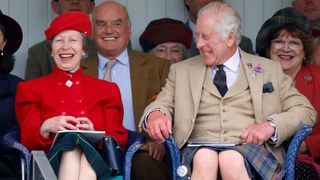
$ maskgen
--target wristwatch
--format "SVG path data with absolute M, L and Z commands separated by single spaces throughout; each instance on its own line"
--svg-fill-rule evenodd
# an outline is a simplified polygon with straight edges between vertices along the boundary
M 267 119 L 268 122 L 271 127 L 275 129 L 276 127 L 275 122 L 274 124 L 273 119 Z

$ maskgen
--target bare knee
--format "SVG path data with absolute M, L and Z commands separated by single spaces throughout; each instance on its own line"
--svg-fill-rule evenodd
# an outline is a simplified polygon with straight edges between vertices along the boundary
M 223 179 L 231 179 L 229 180 L 236 179 L 249 179 L 249 178 L 245 165 L 244 159 L 242 155 L 238 152 L 233 150 L 227 150 L 219 153 L 218 162 L 219 160 L 219 166 L 222 178 Z
M 208 179 L 216 179 L 217 175 L 218 163 L 218 156 L 217 152 L 209 149 L 201 148 L 203 149 L 198 150 L 195 155 L 193 160 L 193 164 L 192 179 L 196 179 L 195 180 L 199 179 L 203 180 Z

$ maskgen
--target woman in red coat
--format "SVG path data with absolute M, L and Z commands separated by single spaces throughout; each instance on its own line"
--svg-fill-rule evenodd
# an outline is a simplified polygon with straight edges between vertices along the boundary
M 281 63 L 283 71 L 293 79 L 296 87 L 300 93 L 307 97 L 316 110 L 319 116 L 320 112 L 320 67 L 309 63 L 311 54 L 310 50 L 311 32 L 310 23 L 306 17 L 293 10 L 292 8 L 286 8 L 281 10 L 280 10 L 264 23 L 257 36 L 256 45 L 256 52 L 260 55 Z M 308 136 L 306 138 L 300 147 L 297 159 L 300 163 L 296 167 L 296 179 L 319 179 L 320 173 L 320 126 L 319 117 L 318 118 L 318 124 L 312 129 L 312 133 Z M 307 172 L 307 176 L 303 176 L 302 171 Z M 312 171 L 314 168 L 317 172 Z
M 61 130 L 94 130 L 105 131 L 105 134 L 114 136 L 124 149 L 124 147 L 128 136 L 127 131 L 122 125 L 123 115 L 123 106 L 121 100 L 120 92 L 116 84 L 90 77 L 82 73 L 80 62 L 81 58 L 85 55 L 85 50 L 88 49 L 88 39 L 91 33 L 91 25 L 89 17 L 86 13 L 76 12 L 66 12 L 54 19 L 50 26 L 45 32 L 56 66 L 50 75 L 40 78 L 21 83 L 18 86 L 16 101 L 16 108 L 17 116 L 21 129 L 21 142 L 30 150 L 45 150 L 48 154 L 48 158 L 59 179 L 105 179 L 110 173 L 103 161 L 97 150 L 82 137 L 77 134 L 66 135 L 51 147 L 56 133 Z

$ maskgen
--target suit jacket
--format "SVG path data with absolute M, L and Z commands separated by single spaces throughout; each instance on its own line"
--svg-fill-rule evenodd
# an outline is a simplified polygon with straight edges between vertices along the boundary
M 306 96 L 310 101 L 316 110 L 319 116 L 320 110 L 320 76 L 319 71 L 320 73 L 320 67 L 315 65 L 309 64 L 302 66 L 295 78 L 295 85 L 299 92 Z M 312 133 L 304 140 L 307 145 L 311 155 L 315 160 L 320 158 L 320 128 L 319 117 L 318 120 L 318 124 L 313 128 Z
M 269 60 L 248 54 L 240 50 L 241 61 L 246 75 L 242 77 L 247 79 L 251 93 L 252 99 L 254 116 L 256 123 L 262 122 L 268 118 L 272 118 L 277 128 L 278 136 L 278 140 L 276 144 L 272 145 L 266 143 L 266 147 L 275 155 L 279 162 L 283 162 L 283 149 L 281 145 L 284 141 L 290 137 L 304 124 L 314 125 L 316 121 L 316 114 L 312 106 L 307 99 L 298 92 L 292 85 L 292 81 L 289 76 L 283 74 L 282 69 L 280 64 Z M 184 146 L 189 138 L 196 120 L 206 70 L 206 66 L 199 55 L 195 57 L 172 65 L 170 71 L 166 85 L 158 96 L 156 100 L 147 107 L 141 120 L 140 128 L 142 127 L 144 118 L 146 114 L 156 108 L 160 108 L 164 112 L 166 116 L 173 121 L 173 134 L 177 143 L 180 148 Z M 263 93 L 263 87 L 269 84 L 268 92 Z M 256 68 L 260 67 L 263 69 L 261 73 Z M 238 113 L 234 113 L 235 120 Z M 237 126 L 236 122 L 234 125 Z
M 144 108 L 153 101 L 161 90 L 161 88 L 165 85 L 165 81 L 168 75 L 170 65 L 168 61 L 148 54 L 128 49 L 129 62 L 130 66 L 131 87 L 133 102 L 133 108 L 135 120 L 136 127 L 138 127 L 139 121 L 142 115 Z M 98 67 L 99 61 L 97 55 L 83 61 L 82 64 L 84 73 L 94 77 L 98 77 Z
M 28 80 L 45 76 L 50 74 L 55 65 L 54 59 L 51 57 L 51 53 L 48 46 L 48 41 L 45 40 L 37 44 L 28 49 L 28 56 L 26 66 L 25 75 L 25 79 Z M 94 54 L 96 53 L 96 48 L 93 42 L 94 41 L 90 41 L 90 47 L 87 53 L 86 57 L 90 57 Z
M 54 134 L 51 133 L 50 137 L 46 139 L 41 136 L 39 132 L 42 123 L 49 118 L 62 115 L 78 117 L 86 117 L 90 119 L 94 126 L 95 130 L 105 131 L 106 135 L 112 135 L 124 148 L 128 135 L 127 130 L 122 126 L 123 118 L 123 107 L 119 89 L 116 84 L 100 80 L 86 75 L 82 73 L 81 69 L 73 73 L 71 77 L 58 68 L 54 68 L 50 75 L 20 83 L 17 88 L 16 109 L 17 118 L 21 128 L 21 141 L 29 150 L 40 149 L 45 150 L 47 153 L 53 142 Z M 70 80 L 74 83 L 69 87 L 65 83 Z

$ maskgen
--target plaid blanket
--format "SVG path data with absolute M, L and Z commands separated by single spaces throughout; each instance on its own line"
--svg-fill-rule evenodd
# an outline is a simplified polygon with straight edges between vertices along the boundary
M 251 179 L 264 179 L 268 180 L 273 178 L 277 179 L 281 179 L 284 175 L 284 168 L 268 150 L 263 146 L 256 145 L 252 144 L 245 144 L 240 146 L 230 147 L 207 147 L 203 146 L 199 147 L 184 147 L 181 154 L 182 158 L 182 165 L 186 166 L 188 170 L 187 176 L 191 177 L 192 162 L 195 154 L 199 148 L 206 148 L 211 149 L 215 151 L 232 150 L 238 151 L 244 157 L 246 168 Z
M 96 148 L 91 145 L 81 134 L 73 132 L 71 132 L 64 135 L 64 136 L 57 140 L 47 155 L 50 163 L 52 167 L 56 174 L 57 175 L 58 175 L 59 167 L 61 156 L 61 152 L 65 151 L 69 151 L 72 150 L 78 146 L 81 148 L 91 166 L 94 170 L 99 180 L 109 178 L 111 174 L 111 169 L 105 162 L 96 149 Z

